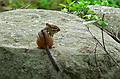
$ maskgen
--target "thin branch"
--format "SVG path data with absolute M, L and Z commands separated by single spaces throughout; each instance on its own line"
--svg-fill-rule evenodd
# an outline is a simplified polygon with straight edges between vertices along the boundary
M 97 56 L 96 51 L 98 43 L 96 43 L 94 50 L 95 60 L 96 66 L 99 72 L 99 75 L 101 75 L 101 69 L 99 67 L 97 60 Z
M 120 67 L 120 66 L 117 62 L 109 53 L 104 47 L 100 41 L 93 35 L 89 28 L 90 27 L 87 27 L 89 32 L 92 36 L 99 44 L 104 50 L 111 59 L 115 62 L 118 67 Z
M 100 28 L 102 31 L 102 37 L 103 39 L 101 39 L 104 40 L 103 34 L 103 31 L 107 33 L 109 35 L 116 41 L 119 43 L 120 43 L 119 37 L 118 39 L 116 36 L 106 29 L 103 29 L 103 27 L 101 27 L 101 25 L 96 22 L 93 23 L 93 24 Z M 104 20 L 105 14 L 103 14 L 102 19 L 103 22 Z M 104 45 L 104 41 L 103 41 L 103 45 Z
M 103 27 L 101 28 L 102 36 L 102 40 L 104 49 L 106 49 L 105 44 L 104 35 L 103 31 Z M 104 21 L 104 18 L 105 14 L 103 14 L 102 21 Z
M 94 50 L 95 57 L 95 61 L 97 68 L 98 66 L 97 60 L 96 49 L 98 44 L 97 42 Z

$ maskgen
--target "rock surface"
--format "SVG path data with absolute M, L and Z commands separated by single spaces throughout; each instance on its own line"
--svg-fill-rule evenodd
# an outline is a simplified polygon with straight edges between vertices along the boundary
M 92 36 L 88 30 L 87 27 L 89 27 L 93 35 L 102 43 L 101 30 L 95 26 L 91 24 L 86 24 L 86 22 L 78 17 L 73 15 L 60 12 L 56 11 L 44 10 L 35 10 L 37 9 L 32 10 L 18 9 L 20 10 L 16 10 L 0 13 L 0 66 L 0 79 L 58 79 L 62 76 L 61 75 L 59 76 L 52 66 L 52 65 L 45 51 L 45 50 L 36 48 L 36 37 L 38 32 L 45 27 L 45 22 L 49 22 L 53 23 L 59 27 L 60 27 L 61 31 L 54 36 L 55 48 L 51 49 L 50 50 L 58 62 L 60 64 L 61 68 L 66 75 L 64 78 L 60 78 L 62 79 L 111 79 L 116 78 L 114 79 L 119 79 L 120 77 L 120 76 L 119 76 L 115 74 L 119 74 L 120 70 L 120 69 L 117 65 L 106 53 L 102 47 L 98 44 L 96 48 L 97 41 Z M 108 35 L 104 32 L 105 43 L 107 51 L 111 54 L 111 56 L 115 58 L 119 65 L 120 59 L 120 44 L 115 41 Z

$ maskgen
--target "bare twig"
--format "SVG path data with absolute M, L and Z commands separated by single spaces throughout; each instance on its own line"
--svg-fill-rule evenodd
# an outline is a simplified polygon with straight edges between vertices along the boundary
M 120 67 L 116 60 L 112 57 L 106 49 L 102 44 L 92 33 L 89 28 L 90 27 L 87 27 L 89 32 L 92 36 L 99 44 L 104 50 L 109 57 L 115 62 L 118 67 Z
M 120 43 L 120 39 L 116 37 L 118 37 L 110 32 L 111 32 L 106 29 L 105 28 L 103 29 L 103 27 L 101 27 L 101 25 L 96 22 L 93 22 L 94 25 L 95 25 L 98 27 L 102 30 L 102 38 L 105 38 L 103 37 L 103 31 L 106 32 L 108 35 L 110 35 L 114 40 L 117 41 L 118 43 Z M 105 16 L 105 14 L 103 14 L 103 16 L 102 16 L 102 21 L 104 21 L 104 16 Z M 103 41 L 103 45 L 104 45 L 104 41 Z M 103 39 L 104 40 L 104 39 Z
M 101 28 L 102 36 L 102 40 L 104 49 L 106 49 L 105 44 L 104 38 L 103 27 Z M 103 14 L 102 21 L 104 21 L 104 18 L 105 14 Z
M 95 61 L 96 65 L 98 68 L 97 58 L 96 49 L 98 44 L 97 42 L 94 50 L 95 57 Z
M 97 60 L 97 56 L 96 51 L 98 43 L 96 43 L 94 50 L 95 60 L 96 66 L 99 72 L 99 75 L 101 75 L 101 73 L 102 73 L 100 68 L 99 67 Z

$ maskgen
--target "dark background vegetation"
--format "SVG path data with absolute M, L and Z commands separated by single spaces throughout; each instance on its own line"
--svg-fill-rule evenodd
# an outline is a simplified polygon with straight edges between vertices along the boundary
M 20 8 L 24 8 L 37 9 L 35 8 L 40 9 L 45 9 L 58 10 L 62 10 L 60 9 L 64 7 L 60 6 L 60 4 L 68 5 L 72 5 L 70 3 L 74 1 L 75 3 L 83 1 L 84 2 L 89 2 L 89 5 L 103 5 L 115 7 L 120 7 L 120 1 L 118 0 L 0 0 L 1 1 L 3 2 L 0 2 L 1 6 L 8 6 L 10 8 L 15 9 Z

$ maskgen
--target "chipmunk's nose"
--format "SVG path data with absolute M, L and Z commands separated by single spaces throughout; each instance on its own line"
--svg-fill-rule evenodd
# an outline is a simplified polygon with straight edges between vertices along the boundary
M 59 27 L 58 30 L 59 31 L 60 31 Z

